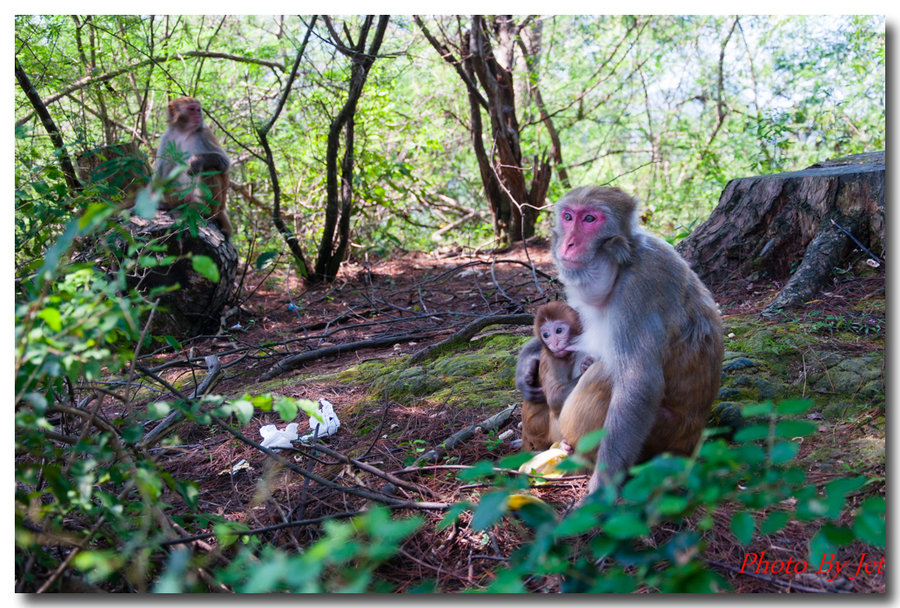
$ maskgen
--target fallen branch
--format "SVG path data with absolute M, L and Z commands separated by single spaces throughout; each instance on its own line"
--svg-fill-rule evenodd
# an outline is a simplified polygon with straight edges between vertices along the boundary
M 487 326 L 498 324 L 509 325 L 532 325 L 534 321 L 534 314 L 522 313 L 524 314 L 496 315 L 482 317 L 473 321 L 446 339 L 417 351 L 409 359 L 410 365 L 416 365 L 433 356 L 458 344 L 466 343 L 480 331 Z
M 366 463 L 350 457 L 342 453 L 325 446 L 319 442 L 314 445 L 306 446 L 312 448 L 336 459 L 341 463 L 353 465 L 362 471 L 367 472 L 388 482 L 396 486 L 415 492 L 427 494 L 432 497 L 437 496 L 431 489 L 401 479 L 391 474 Z
M 420 334 L 398 334 L 367 340 L 335 345 L 289 356 L 276 363 L 271 369 L 260 377 L 259 382 L 269 380 L 288 371 L 295 369 L 305 362 L 328 356 L 341 354 L 345 352 L 368 348 L 373 348 L 392 345 L 412 339 L 422 339 L 431 337 L 437 334 L 437 331 Z
M 498 430 L 510 422 L 513 412 L 517 406 L 511 405 L 500 412 L 480 422 L 471 425 L 455 433 L 438 446 L 420 455 L 414 463 L 413 468 L 420 462 L 424 461 L 433 462 L 441 458 L 445 455 L 447 450 L 451 449 L 473 437 L 478 432 L 484 433 L 493 430 Z
M 216 355 L 209 355 L 204 358 L 207 366 L 208 371 L 207 375 L 188 398 L 193 399 L 199 398 L 205 394 L 217 383 L 221 376 L 222 368 L 221 362 Z M 151 431 L 146 434 L 141 443 L 141 447 L 147 448 L 151 446 L 160 439 L 165 434 L 171 430 L 178 421 L 183 417 L 183 413 L 179 409 L 170 413 L 165 417 Z

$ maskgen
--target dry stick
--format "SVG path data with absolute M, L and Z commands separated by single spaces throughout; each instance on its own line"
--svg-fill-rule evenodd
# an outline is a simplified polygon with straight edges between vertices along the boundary
M 208 369 L 208 374 L 200 384 L 194 390 L 189 399 L 195 399 L 205 394 L 219 379 L 221 375 L 221 363 L 216 355 L 209 355 L 204 358 Z M 158 425 L 145 435 L 140 445 L 143 448 L 147 448 L 157 441 L 183 417 L 183 413 L 179 409 L 167 415 Z M 161 381 L 171 390 L 175 389 L 173 387 L 154 374 L 151 374 L 154 379 Z M 148 371 L 141 368 L 142 373 L 148 373 Z M 174 394 L 181 395 L 176 389 Z
M 744 571 L 733 566 L 710 559 L 703 560 L 711 565 L 728 570 L 734 573 L 746 575 L 760 580 L 778 585 L 786 588 L 793 589 L 808 593 L 830 593 L 830 590 L 818 589 L 795 583 L 783 581 L 769 576 L 748 571 Z
M 420 462 L 424 460 L 431 461 L 435 461 L 444 456 L 446 451 L 471 438 L 478 431 L 484 432 L 501 428 L 509 423 L 513 412 L 518 405 L 511 405 L 500 412 L 478 423 L 473 424 L 455 433 L 438 446 L 424 453 L 417 458 L 413 465 L 414 467 Z
M 318 443 L 314 447 L 315 450 L 320 451 L 344 464 L 351 464 L 361 470 L 372 474 L 396 486 L 404 488 L 413 492 L 424 493 L 436 498 L 436 494 L 428 488 L 401 479 L 391 474 L 366 463 L 347 456 L 342 453 Z
M 232 531 L 228 533 L 237 536 L 251 536 L 267 532 L 276 531 L 286 528 L 309 525 L 332 519 L 339 519 L 352 517 L 363 514 L 364 511 L 347 512 L 337 513 L 329 515 L 280 523 L 269 526 L 243 531 Z M 203 540 L 217 536 L 216 532 L 209 532 L 159 542 L 160 546 L 167 546 L 191 543 L 199 540 Z
M 341 354 L 345 352 L 365 348 L 372 348 L 384 346 L 388 346 L 415 338 L 420 339 L 429 338 L 440 333 L 437 331 L 418 333 L 397 334 L 361 341 L 335 345 L 289 356 L 283 359 L 276 364 L 267 372 L 261 376 L 258 382 L 267 381 L 279 375 L 295 369 L 305 362 L 328 356 Z
M 586 474 L 567 475 L 561 477 L 545 478 L 543 476 L 530 473 L 526 473 L 513 469 L 493 467 L 492 473 L 514 476 L 520 476 L 543 481 L 546 485 L 562 484 L 586 479 L 590 476 Z M 393 475 L 399 475 L 413 473 L 420 473 L 431 470 L 464 470 L 474 468 L 470 465 L 448 465 L 437 465 L 409 466 L 389 473 Z
M 459 343 L 465 343 L 485 327 L 496 324 L 509 325 L 532 325 L 534 321 L 534 314 L 524 314 L 494 315 L 482 317 L 471 322 L 448 338 L 437 343 L 424 348 L 410 356 L 408 363 L 412 365 L 416 365 L 433 356 L 442 350 Z

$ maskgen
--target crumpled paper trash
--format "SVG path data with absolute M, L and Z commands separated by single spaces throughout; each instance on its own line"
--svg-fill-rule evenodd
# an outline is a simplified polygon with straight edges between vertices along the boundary
M 260 428 L 260 433 L 263 438 L 261 446 L 275 450 L 292 447 L 292 441 L 309 441 L 316 437 L 320 438 L 329 436 L 334 434 L 340 426 L 340 422 L 334 410 L 334 405 L 325 399 L 320 399 L 318 411 L 322 419 L 321 421 L 314 416 L 309 416 L 309 426 L 312 432 L 301 437 L 298 436 L 299 423 L 294 422 L 287 425 L 284 429 L 279 429 L 273 424 L 266 425 Z
M 272 449 L 288 448 L 292 447 L 292 441 L 298 440 L 298 423 L 290 423 L 283 429 L 279 429 L 273 424 L 266 425 L 260 428 L 260 433 L 263 438 L 261 446 Z
M 300 441 L 308 441 L 316 437 L 320 438 L 330 436 L 337 432 L 340 426 L 340 422 L 334 410 L 333 404 L 325 399 L 319 399 L 319 414 L 322 419 L 321 421 L 314 416 L 310 416 L 309 421 L 309 425 L 312 432 L 300 438 Z

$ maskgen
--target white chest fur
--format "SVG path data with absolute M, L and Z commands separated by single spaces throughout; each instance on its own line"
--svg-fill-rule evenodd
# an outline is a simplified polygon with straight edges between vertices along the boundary
M 577 310 L 583 327 L 583 331 L 577 342 L 579 351 L 583 352 L 597 360 L 611 362 L 614 357 L 614 329 L 612 320 L 605 307 L 599 307 L 584 301 L 577 293 L 570 293 L 568 300 L 569 305 Z

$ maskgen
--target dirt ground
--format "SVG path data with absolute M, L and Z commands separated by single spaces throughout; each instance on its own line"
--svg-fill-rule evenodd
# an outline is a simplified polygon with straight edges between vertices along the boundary
M 562 287 L 557 284 L 546 242 L 534 241 L 526 248 L 479 254 L 448 250 L 434 255 L 410 253 L 394 259 L 346 263 L 335 283 L 307 288 L 281 267 L 270 275 L 252 273 L 242 279 L 241 304 L 227 320 L 227 337 L 204 336 L 186 342 L 180 353 L 160 352 L 153 360 L 171 382 L 192 382 L 192 373 L 200 380 L 206 371 L 195 363 L 193 370 L 185 361 L 200 362 L 205 354 L 219 355 L 226 373 L 213 392 L 233 397 L 263 391 L 332 402 L 342 423 L 339 433 L 325 440 L 326 446 L 388 472 L 401 471 L 422 449 L 434 447 L 456 429 L 488 418 L 496 409 L 410 402 L 371 397 L 363 385 L 330 376 L 360 362 L 412 353 L 449 335 L 481 315 L 530 312 L 546 301 L 562 298 Z M 366 500 L 342 491 L 306 482 L 294 472 L 274 468 L 259 451 L 211 428 L 186 426 L 179 429 L 180 444 L 158 449 L 159 460 L 174 476 L 192 480 L 200 486 L 200 509 L 261 529 L 288 521 L 308 520 L 361 509 Z M 514 532 L 499 527 L 486 547 L 481 536 L 461 528 L 439 532 L 428 525 L 404 544 L 401 554 L 379 571 L 401 593 L 425 579 L 435 580 L 442 592 L 483 587 L 489 580 L 489 573 L 518 543 Z M 884 576 L 830 583 L 811 574 L 790 578 L 737 573 L 745 551 L 727 531 L 730 512 L 716 512 L 716 529 L 704 558 L 739 592 L 847 591 L 884 593 Z M 435 466 L 431 474 L 406 477 L 419 491 L 397 486 L 389 490 L 411 500 L 456 501 L 470 496 L 473 488 L 459 485 L 451 471 Z M 715 293 L 728 326 L 728 317 L 759 312 L 778 289 L 774 284 L 755 285 L 738 281 Z M 827 314 L 847 314 L 855 302 L 884 288 L 884 277 L 847 278 L 813 306 Z M 383 481 L 324 456 L 315 461 L 305 452 L 297 452 L 295 462 L 341 484 L 385 488 Z M 383 339 L 388 345 L 357 349 L 312 360 L 262 385 L 256 382 L 285 356 L 331 346 Z M 501 443 L 478 436 L 453 450 L 453 463 L 461 466 L 514 453 L 509 441 L 519 435 L 517 410 L 512 424 L 513 436 Z M 811 530 L 796 522 L 751 551 L 766 550 L 768 559 L 804 555 Z M 306 546 L 318 536 L 318 525 L 297 525 L 262 533 L 266 541 L 285 548 Z M 537 491 L 552 504 L 567 505 L 583 495 L 586 477 Z M 275 413 L 257 415 L 241 432 L 257 442 L 261 425 L 281 422 Z M 840 438 L 865 435 L 865 426 L 841 422 Z M 525 337 L 531 327 L 508 325 L 497 330 Z M 558 591 L 558 581 L 546 580 L 537 591 Z M 243 460 L 250 466 L 231 475 L 230 468 Z M 438 511 L 424 515 L 434 523 L 443 515 Z M 803 445 L 807 454 L 817 446 Z

